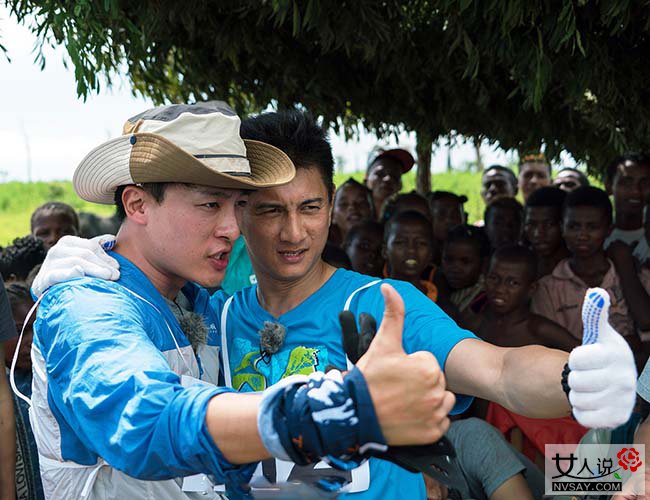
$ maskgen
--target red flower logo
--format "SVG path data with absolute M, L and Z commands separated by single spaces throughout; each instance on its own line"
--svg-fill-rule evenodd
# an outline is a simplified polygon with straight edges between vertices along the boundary
M 640 458 L 639 453 L 633 448 L 622 448 L 617 455 L 619 465 L 624 469 L 629 470 L 634 473 L 643 463 Z

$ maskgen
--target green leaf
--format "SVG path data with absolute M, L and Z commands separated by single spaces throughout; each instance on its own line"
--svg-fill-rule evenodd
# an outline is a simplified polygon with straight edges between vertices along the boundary
M 300 13 L 297 2 L 293 1 L 293 37 L 297 37 L 300 32 L 301 22 L 301 18 Z

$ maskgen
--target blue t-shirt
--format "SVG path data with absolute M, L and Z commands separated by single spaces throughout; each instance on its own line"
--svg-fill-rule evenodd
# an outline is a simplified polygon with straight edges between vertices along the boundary
M 226 321 L 227 346 L 222 346 L 224 362 L 228 364 L 233 387 L 242 392 L 261 391 L 285 377 L 294 374 L 307 374 L 317 371 L 324 371 L 329 366 L 346 369 L 346 358 L 342 344 L 338 313 L 343 310 L 347 299 L 354 291 L 377 279 L 340 268 L 321 288 L 296 307 L 277 319 L 262 308 L 257 298 L 257 286 L 252 286 L 237 292 L 229 306 Z M 434 354 L 443 370 L 449 352 L 460 341 L 467 338 L 477 338 L 470 332 L 462 329 L 433 302 L 409 283 L 391 280 L 382 280 L 393 285 L 403 298 L 405 305 L 404 348 L 407 353 L 425 350 Z M 421 474 L 413 474 L 387 461 L 372 459 L 370 463 L 370 487 L 368 491 L 352 495 L 355 499 L 384 498 L 427 498 Z M 383 315 L 384 303 L 378 283 L 361 291 L 354 296 L 349 308 L 356 316 L 363 312 L 373 315 L 379 324 Z M 262 358 L 258 332 L 266 321 L 278 322 L 286 328 L 286 337 L 281 349 L 268 359 Z M 224 322 L 221 316 L 227 296 L 218 292 L 210 299 L 222 326 Z M 463 412 L 471 402 L 471 397 L 459 395 L 453 413 Z

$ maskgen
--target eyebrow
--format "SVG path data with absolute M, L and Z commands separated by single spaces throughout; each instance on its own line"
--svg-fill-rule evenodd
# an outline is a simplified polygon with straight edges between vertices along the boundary
M 279 208 L 285 207 L 285 204 L 278 202 L 261 202 L 253 206 L 257 209 Z M 300 202 L 300 206 L 317 203 L 324 203 L 324 197 L 316 197 L 318 198 L 313 198 L 305 200 Z
M 316 198 L 308 199 L 301 202 L 301 206 L 304 205 L 316 203 L 321 203 L 325 200 L 324 199 L 323 197 L 318 197 Z
M 201 188 L 202 189 L 198 189 L 194 192 L 197 192 L 199 194 L 207 196 L 223 198 L 228 199 L 232 197 L 234 193 L 224 191 L 209 189 L 208 187 L 207 189 Z

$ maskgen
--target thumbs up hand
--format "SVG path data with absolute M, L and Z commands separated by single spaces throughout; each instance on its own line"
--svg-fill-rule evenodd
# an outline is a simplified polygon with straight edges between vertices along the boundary
M 637 374 L 632 351 L 621 335 L 612 328 L 608 321 L 610 302 L 609 294 L 601 288 L 592 288 L 586 291 L 582 312 L 583 329 L 583 344 L 570 352 L 568 382 L 570 389 L 569 398 L 576 420 L 584 426 L 594 428 L 614 428 L 626 422 L 630 417 L 636 398 L 636 384 Z
M 366 352 L 358 361 L 356 366 L 361 370 L 368 386 L 378 420 L 387 443 L 391 445 L 423 444 L 432 443 L 441 438 L 449 427 L 448 415 L 456 401 L 453 393 L 445 390 L 445 378 L 434 356 L 428 352 L 419 352 L 407 355 L 403 348 L 402 337 L 404 314 L 404 303 L 396 290 L 389 285 L 381 284 L 381 291 L 385 301 L 385 309 L 380 328 Z M 362 325 L 362 334 L 368 323 Z

